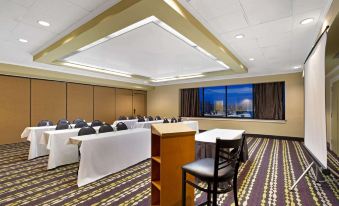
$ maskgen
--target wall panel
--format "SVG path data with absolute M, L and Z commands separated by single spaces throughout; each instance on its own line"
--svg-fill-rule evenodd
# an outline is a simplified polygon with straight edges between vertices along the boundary
M 132 90 L 124 89 L 116 89 L 116 117 L 118 120 L 119 116 L 131 116 L 133 113 L 133 92 Z
M 31 125 L 34 126 L 40 121 L 44 119 L 51 120 L 55 125 L 60 118 L 66 118 L 66 83 L 64 82 L 41 80 L 32 79 L 31 82 Z
M 97 119 L 105 122 L 111 124 L 115 121 L 116 117 L 115 111 L 116 105 L 116 100 L 115 96 L 116 90 L 115 88 L 103 87 L 98 86 L 94 86 L 94 119 Z
M 0 144 L 5 144 L 19 142 L 25 140 L 20 138 L 20 136 L 24 128 L 30 125 L 30 79 L 4 76 L 0 76 L 0 89 L 1 93 L 0 98 L 0 126 Z
M 133 91 L 133 113 L 136 117 L 136 115 L 146 116 L 147 114 L 147 93 L 143 91 Z
M 67 118 L 70 122 L 77 118 L 82 118 L 89 122 L 93 121 L 93 86 L 89 85 L 78 84 L 72 83 L 67 83 Z

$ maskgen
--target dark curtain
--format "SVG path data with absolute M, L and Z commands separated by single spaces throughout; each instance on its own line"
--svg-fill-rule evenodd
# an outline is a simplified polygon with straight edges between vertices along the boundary
M 198 117 L 199 115 L 199 88 L 194 88 L 190 89 L 181 89 L 180 92 L 180 98 L 181 112 L 180 116 L 187 117 Z
M 253 85 L 254 105 L 254 118 L 257 119 L 283 120 L 285 119 L 285 115 L 284 106 L 285 102 L 284 97 L 285 83 L 283 82 L 275 82 L 273 83 L 265 83 L 255 84 Z

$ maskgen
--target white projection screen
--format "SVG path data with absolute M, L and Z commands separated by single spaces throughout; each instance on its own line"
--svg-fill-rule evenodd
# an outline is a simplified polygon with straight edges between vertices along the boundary
M 323 168 L 323 169 L 327 169 L 327 158 L 326 135 L 325 103 L 325 50 L 327 37 L 327 33 L 325 32 L 319 41 L 316 47 L 305 64 L 304 69 L 305 102 L 305 145 L 314 158 L 316 158 Z

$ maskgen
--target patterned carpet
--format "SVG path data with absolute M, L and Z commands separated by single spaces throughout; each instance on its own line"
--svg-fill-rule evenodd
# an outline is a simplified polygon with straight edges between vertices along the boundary
M 128 205 L 149 205 L 150 197 L 150 160 L 144 161 L 130 168 L 80 188 L 76 184 L 76 180 L 78 164 L 73 164 L 60 167 L 46 172 L 47 162 L 47 156 L 28 161 L 27 159 L 29 144 L 25 143 L 7 145 L 0 145 L 0 205 Z M 247 138 L 250 158 L 240 169 L 239 180 L 239 195 L 240 205 L 305 205 L 309 206 L 316 205 L 339 205 L 339 184 L 334 181 L 334 175 L 325 178 L 332 181 L 320 184 L 316 183 L 310 176 L 315 176 L 313 171 L 300 182 L 295 191 L 291 192 L 288 189 L 304 170 L 310 162 L 310 158 L 306 155 L 305 150 L 299 142 L 258 138 Z M 329 152 L 328 159 L 329 166 L 339 173 L 339 158 Z M 225 195 L 219 195 L 218 201 L 220 205 L 233 205 L 233 193 Z M 203 193 L 196 192 L 196 204 L 204 201 L 206 197 Z

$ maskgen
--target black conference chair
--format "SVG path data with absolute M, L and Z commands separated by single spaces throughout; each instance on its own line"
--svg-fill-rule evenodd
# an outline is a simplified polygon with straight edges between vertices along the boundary
M 57 130 L 63 130 L 72 128 L 71 125 L 70 125 L 67 123 L 59 123 L 61 124 L 57 124 L 56 129 Z
M 78 118 L 74 120 L 73 123 L 73 124 L 77 124 L 79 122 L 85 122 L 82 118 Z
M 60 119 L 57 124 L 57 125 L 62 124 L 69 124 L 69 121 L 66 119 Z
M 182 122 L 182 118 L 180 116 L 178 119 L 178 122 Z
M 37 125 L 38 127 L 47 126 L 53 126 L 53 122 L 49 120 L 41 120 Z
M 128 119 L 131 120 L 135 119 L 137 118 L 133 116 L 129 116 Z
M 186 204 L 186 183 L 187 183 L 197 189 L 207 193 L 207 201 L 201 205 L 207 204 L 208 205 L 212 204 L 213 206 L 217 206 L 217 195 L 219 194 L 226 193 L 233 190 L 234 196 L 234 201 L 236 206 L 238 206 L 237 189 L 237 178 L 238 170 L 240 162 L 240 155 L 242 152 L 244 141 L 244 135 L 241 139 L 235 140 L 222 140 L 219 138 L 217 138 L 216 143 L 215 158 L 208 158 L 197 160 L 191 163 L 182 166 L 182 205 L 185 206 Z M 207 183 L 207 187 L 202 187 L 197 184 L 186 179 L 186 173 L 190 174 L 199 180 Z M 220 183 L 230 183 L 228 184 L 218 184 Z M 213 199 L 211 203 L 211 194 Z M 233 150 L 229 149 L 233 148 Z
M 140 117 L 142 116 L 138 117 L 138 122 L 145 122 L 145 121 L 144 117 Z
M 164 118 L 163 121 L 163 123 L 169 123 L 169 120 L 166 118 Z
M 76 124 L 74 127 L 75 128 L 79 128 L 88 127 L 88 124 L 86 122 L 82 121 L 81 121 L 77 123 Z
M 177 119 L 173 117 L 171 120 L 171 123 L 177 123 Z
M 118 120 L 127 120 L 127 117 L 125 116 L 119 116 Z
M 156 120 L 161 120 L 161 117 L 160 116 L 156 116 L 155 119 Z
M 153 121 L 153 117 L 152 116 L 148 116 L 148 121 Z
M 116 125 L 117 131 L 126 130 L 128 129 L 125 123 L 121 122 L 120 122 Z
M 86 126 L 88 127 L 83 127 L 79 130 L 78 135 L 79 136 L 89 135 L 92 134 L 96 134 L 96 130 L 94 128 L 90 127 Z
M 103 124 L 103 122 L 99 120 L 95 120 L 91 123 L 91 127 L 102 126 Z
M 101 126 L 100 125 L 99 132 L 100 133 L 113 132 L 114 130 L 112 126 L 108 124 L 105 124 Z

